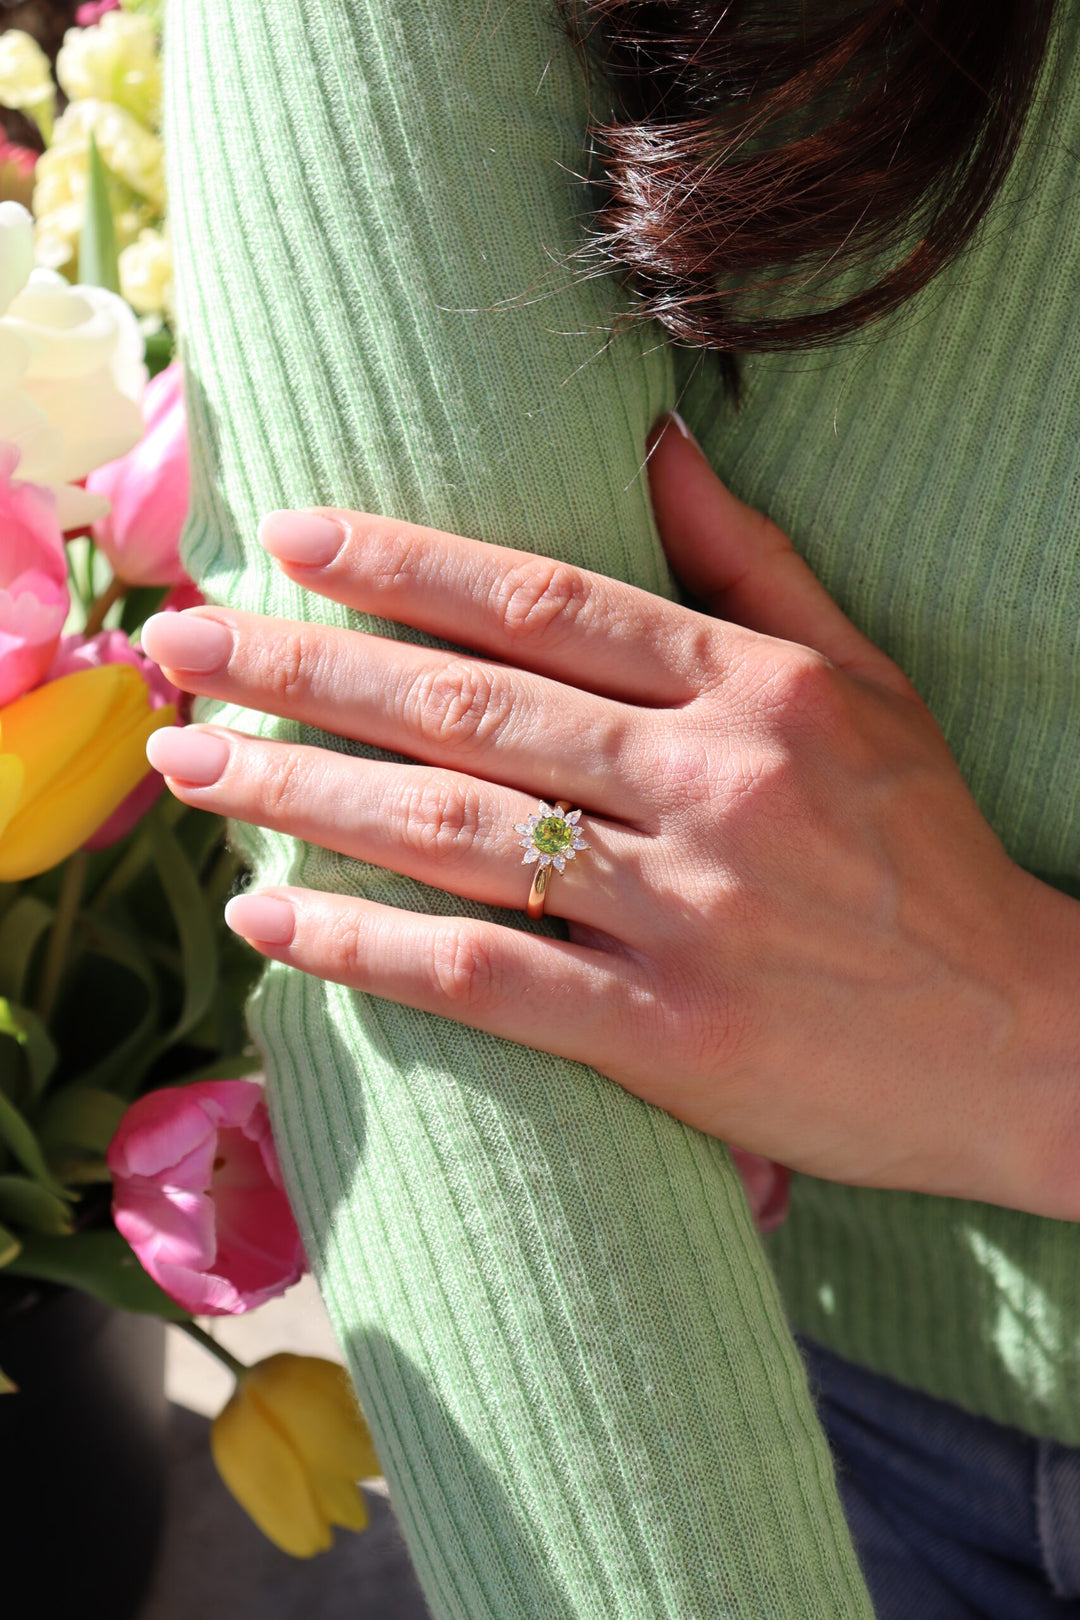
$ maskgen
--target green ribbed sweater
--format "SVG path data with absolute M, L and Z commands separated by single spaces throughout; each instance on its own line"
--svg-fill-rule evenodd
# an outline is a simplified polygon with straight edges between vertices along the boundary
M 721 473 L 786 526 L 845 610 L 908 669 L 936 713 L 985 812 L 1018 860 L 1067 884 L 1080 878 L 1080 710 L 1076 568 L 1080 503 L 1080 96 L 1038 122 L 977 251 L 891 328 L 823 355 L 752 363 L 740 415 L 654 331 L 607 338 L 621 295 L 572 265 L 588 200 L 578 182 L 587 87 L 548 0 L 173 0 L 166 49 L 170 196 L 192 449 L 192 503 L 185 557 L 210 596 L 248 609 L 348 623 L 344 609 L 302 595 L 272 568 L 254 539 L 258 516 L 273 508 L 329 503 L 368 509 L 567 557 L 658 591 L 669 590 L 640 468 L 648 425 L 678 398 Z M 862 1362 L 1000 1420 L 1080 1443 L 1080 1244 L 1071 1226 L 977 1205 L 844 1189 L 799 1177 L 791 1217 L 765 1256 L 725 1149 L 579 1067 L 272 966 L 253 1004 L 286 1175 L 317 1274 L 373 1428 L 407 1539 L 436 1620 L 807 1620 L 870 1614 L 787 1317 Z M 450 913 L 479 909 L 335 856 L 254 831 L 243 835 L 261 881 L 304 883 Z M 248 729 L 284 736 L 317 735 L 251 713 L 220 711 Z M 1078 84 L 1076 7 L 1067 15 L 1062 83 Z

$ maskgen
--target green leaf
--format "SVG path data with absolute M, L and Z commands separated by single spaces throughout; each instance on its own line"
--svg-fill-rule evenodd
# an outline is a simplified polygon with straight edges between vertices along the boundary
M 68 1158 L 62 1157 L 50 1158 L 50 1165 L 57 1178 L 67 1187 L 109 1184 L 112 1179 L 106 1160 L 102 1158 Z
M 130 636 L 136 635 L 145 620 L 158 611 L 169 590 L 169 586 L 137 586 L 129 589 L 125 595 L 120 624 L 120 628 Z
M 0 1038 L 0 1091 L 17 1105 L 24 1100 L 28 1087 L 28 1070 L 22 1047 L 15 1039 L 4 1036 Z
M 93 950 L 127 969 L 141 984 L 146 994 L 142 1015 L 121 1041 L 76 1079 L 82 1089 L 111 1090 L 128 1099 L 134 1096 L 155 1050 L 154 1034 L 156 1030 L 159 1010 L 159 991 L 157 981 L 135 943 L 119 929 L 97 919 L 93 922 Z
M 22 1249 L 22 1245 L 12 1232 L 0 1224 L 0 1268 L 6 1267 L 18 1256 Z M 0 1384 L 0 1393 L 6 1392 Z
M 190 1321 L 190 1314 L 170 1299 L 141 1267 L 133 1251 L 117 1231 L 80 1231 L 66 1238 L 28 1233 L 18 1256 L 7 1267 L 8 1274 L 72 1286 L 121 1309 L 157 1316 L 170 1321 Z
M 33 1131 L 24 1116 L 4 1094 L 0 1091 L 0 1138 L 7 1146 L 14 1157 L 35 1180 L 62 1199 L 65 1190 L 49 1172 L 40 1146 Z
M 26 1038 L 25 1033 L 17 1019 L 13 1008 L 6 998 L 0 998 L 0 1035 L 11 1037 L 21 1046 L 25 1044 Z
M 184 979 L 184 997 L 180 1014 L 173 1028 L 161 1041 L 162 1050 L 177 1042 L 202 1018 L 213 998 L 218 970 L 218 947 L 216 930 L 196 874 L 175 835 L 156 819 L 150 826 L 156 869 L 170 907 L 180 940 Z
M 0 994 L 18 1002 L 25 998 L 27 976 L 33 954 L 40 940 L 50 926 L 54 914 L 53 909 L 35 895 L 27 894 L 20 897 L 6 912 L 0 925 Z
M 42 1095 L 56 1066 L 58 1058 L 57 1049 L 40 1017 L 32 1010 L 19 1008 L 18 1015 L 24 1026 L 26 1040 L 24 1048 L 30 1072 L 31 1096 L 36 1099 Z
M 70 1234 L 73 1230 L 72 1214 L 67 1203 L 48 1190 L 29 1178 L 17 1175 L 0 1175 L 0 1214 L 18 1228 L 30 1231 L 59 1235 Z
M 19 1007 L 0 997 L 0 1088 L 10 1100 L 20 1105 L 39 1096 L 44 1089 L 57 1061 L 57 1050 L 40 1018 L 28 1008 Z
M 161 329 L 146 338 L 145 349 L 145 361 L 151 378 L 157 375 L 171 363 L 175 353 L 175 337 L 170 329 L 163 325 Z
M 3 1089 L 12 1099 L 21 1101 L 29 1080 L 29 1097 L 34 1098 L 40 1095 L 55 1067 L 59 1054 L 40 1017 L 30 1009 L 13 1005 L 0 997 L 0 1037 L 8 1037 L 17 1043 L 19 1049 L 20 1081 L 14 1088 L 0 1080 Z M 9 1066 L 5 1056 L 0 1056 L 0 1070 L 6 1075 Z
M 99 286 L 119 294 L 120 288 L 115 230 L 108 190 L 106 170 L 92 131 L 89 139 L 85 215 L 79 244 L 78 265 L 78 279 L 81 284 Z
M 113 1093 L 79 1084 L 73 1084 L 57 1091 L 49 1100 L 37 1121 L 37 1134 L 43 1149 L 50 1157 L 72 1149 L 82 1149 L 98 1158 L 105 1154 L 127 1105 L 124 1100 Z

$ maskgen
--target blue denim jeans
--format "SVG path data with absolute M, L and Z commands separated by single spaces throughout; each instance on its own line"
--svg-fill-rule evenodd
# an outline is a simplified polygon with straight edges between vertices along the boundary
M 861 1368 L 804 1339 L 802 1344 L 811 1384 L 836 1462 L 841 1496 L 879 1620 L 1048 1620 L 1080 1615 L 1080 1450 L 1032 1437 L 972 1415 Z

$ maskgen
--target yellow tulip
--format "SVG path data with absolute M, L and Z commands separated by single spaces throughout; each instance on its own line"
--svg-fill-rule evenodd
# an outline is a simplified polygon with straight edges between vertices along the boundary
M 22 791 L 25 772 L 22 763 L 14 754 L 0 752 L 0 833 L 1 835 L 13 816 Z M 2 729 L 0 729 L 0 748 L 2 748 Z
M 0 882 L 16 881 L 43 872 L 79 848 L 115 810 L 148 771 L 144 744 L 153 730 L 174 720 L 172 705 L 151 710 L 147 686 L 137 668 L 124 664 L 108 664 L 75 672 L 33 690 L 0 710 L 0 734 L 5 752 L 0 758 Z M 21 787 L 4 826 L 5 760 L 12 757 L 21 772 Z
M 301 1559 L 329 1549 L 333 1540 L 332 1525 L 359 1531 L 367 1525 L 367 1509 L 356 1481 L 381 1471 L 367 1426 L 357 1406 L 346 1369 L 324 1359 L 282 1352 L 254 1365 L 240 1378 L 234 1395 L 211 1427 L 211 1450 L 224 1483 L 267 1537 L 286 1552 Z

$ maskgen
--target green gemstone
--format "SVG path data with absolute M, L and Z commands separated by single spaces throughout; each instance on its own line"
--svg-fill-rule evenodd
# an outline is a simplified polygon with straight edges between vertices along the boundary
M 540 820 L 533 830 L 532 836 L 535 845 L 543 854 L 556 855 L 561 853 L 573 845 L 575 829 L 560 816 L 551 816 Z

